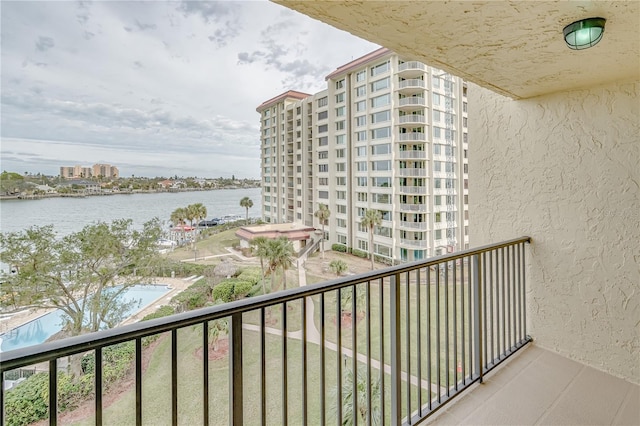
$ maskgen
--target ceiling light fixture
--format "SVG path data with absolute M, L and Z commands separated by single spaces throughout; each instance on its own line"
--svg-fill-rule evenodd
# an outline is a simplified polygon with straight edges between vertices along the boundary
M 589 18 L 574 22 L 566 26 L 563 30 L 564 38 L 569 48 L 576 50 L 586 49 L 596 45 L 602 38 L 604 30 L 606 19 L 597 17 L 599 18 Z

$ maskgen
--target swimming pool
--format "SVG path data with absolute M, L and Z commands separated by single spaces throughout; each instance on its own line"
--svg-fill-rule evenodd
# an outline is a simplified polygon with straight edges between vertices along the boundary
M 0 335 L 0 352 L 4 352 L 22 348 L 42 343 L 61 330 L 63 313 L 60 309 L 58 309 Z M 152 302 L 170 291 L 169 287 L 165 285 L 158 285 L 138 284 L 130 288 L 121 295 L 123 303 L 133 300 L 140 300 L 140 304 L 132 308 L 130 312 L 126 312 L 124 316 L 127 317 L 132 315 L 149 305 Z

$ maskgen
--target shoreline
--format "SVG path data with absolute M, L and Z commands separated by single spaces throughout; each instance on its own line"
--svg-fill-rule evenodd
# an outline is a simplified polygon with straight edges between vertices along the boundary
M 192 188 L 149 190 L 136 190 L 124 191 L 102 192 L 91 192 L 72 194 L 64 194 L 56 193 L 32 195 L 0 195 L 0 201 L 15 200 L 36 200 L 52 198 L 80 198 L 100 196 L 126 195 L 145 194 L 179 193 L 186 192 L 212 191 L 221 190 L 227 190 L 250 189 L 260 188 L 260 186 L 228 186 L 230 187 L 212 188 Z

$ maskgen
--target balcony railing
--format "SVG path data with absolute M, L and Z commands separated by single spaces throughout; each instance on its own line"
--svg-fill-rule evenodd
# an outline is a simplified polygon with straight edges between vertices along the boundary
M 400 99 L 399 100 L 399 106 L 424 106 L 426 105 L 424 97 L 408 97 Z
M 428 159 L 428 151 L 422 150 L 407 150 L 405 151 L 400 151 L 398 157 L 401 159 L 419 159 L 424 160 Z
M 427 139 L 427 135 L 426 133 L 416 132 L 411 132 L 409 133 L 400 133 L 398 139 L 401 141 L 426 141 Z
M 407 194 L 427 194 L 427 187 L 423 186 L 400 186 L 400 193 Z
M 401 124 L 411 123 L 412 124 L 416 123 L 417 124 L 426 124 L 426 119 L 425 115 L 417 114 L 407 114 L 398 117 L 398 123 Z
M 428 230 L 428 223 L 424 222 L 418 222 L 400 221 L 398 225 L 402 228 L 420 230 Z
M 399 89 L 412 88 L 424 88 L 425 84 L 424 80 L 418 79 L 406 79 L 408 80 L 403 80 L 398 83 L 398 87 Z
M 427 248 L 429 243 L 425 240 L 404 239 L 400 239 L 400 245 L 404 246 L 408 246 L 418 248 Z
M 414 204 L 404 203 L 400 205 L 400 209 L 405 211 L 420 212 L 427 212 L 429 207 L 425 204 Z
M 312 419 L 321 423 L 342 423 L 348 415 L 354 422 L 371 424 L 374 415 L 384 424 L 414 424 L 430 416 L 531 340 L 527 335 L 526 323 L 525 246 L 531 239 L 521 238 L 349 277 L 260 296 L 3 353 L 0 374 L 38 363 L 48 363 L 48 423 L 58 423 L 59 360 L 75 354 L 94 354 L 95 389 L 93 422 L 102 424 L 105 413 L 102 377 L 105 371 L 103 349 L 118 343 L 132 342 L 135 349 L 130 424 L 148 423 L 152 415 L 166 416 L 174 424 L 230 424 L 257 423 L 306 424 Z M 167 348 L 152 361 L 162 363 L 167 376 L 166 401 L 149 401 L 150 383 L 163 383 L 143 370 L 143 339 L 164 333 Z M 210 360 L 206 353 L 213 320 L 229 319 L 228 355 L 221 360 Z M 228 377 L 223 386 L 212 387 L 212 379 Z M 0 408 L 12 390 L 1 390 Z M 184 356 L 181 345 L 188 345 L 187 360 Z M 10 424 L 4 409 L 0 419 Z M 204 352 L 201 358 L 192 357 L 194 351 Z
M 422 63 L 415 61 L 408 61 L 401 64 L 400 64 L 398 68 L 399 72 L 405 71 L 408 70 L 415 70 L 426 71 L 426 65 Z
M 399 169 L 399 176 L 406 177 L 424 177 L 428 176 L 427 169 L 421 168 L 403 168 Z

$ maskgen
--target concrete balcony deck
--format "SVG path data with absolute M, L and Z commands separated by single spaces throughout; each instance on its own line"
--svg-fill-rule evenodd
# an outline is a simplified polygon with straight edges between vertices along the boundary
M 484 377 L 484 383 L 474 385 L 448 406 L 422 424 L 430 425 L 640 425 L 640 386 L 615 377 L 531 344 Z

